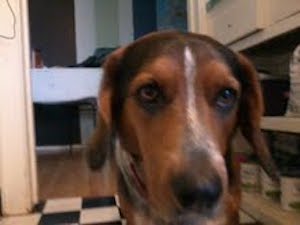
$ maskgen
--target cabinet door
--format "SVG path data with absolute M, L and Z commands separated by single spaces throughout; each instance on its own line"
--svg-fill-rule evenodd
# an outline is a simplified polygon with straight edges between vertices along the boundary
M 266 5 L 268 1 L 250 0 L 221 0 L 216 6 L 207 12 L 208 19 L 210 30 L 211 35 L 218 40 L 224 44 L 228 44 L 234 41 L 264 28 L 266 23 L 266 19 L 264 13 L 266 10 Z
M 278 0 L 272 0 L 270 7 L 271 18 L 271 22 L 274 23 L 275 23 L 288 17 L 297 13 L 300 13 L 300 1 L 298 0 L 284 0 L 286 1 Z

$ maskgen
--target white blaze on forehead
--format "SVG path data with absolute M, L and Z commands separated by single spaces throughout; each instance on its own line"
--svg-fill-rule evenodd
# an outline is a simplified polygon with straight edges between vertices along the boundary
M 193 81 L 195 76 L 195 60 L 189 47 L 185 47 L 184 57 L 185 67 L 185 75 L 189 81 Z
M 216 144 L 212 140 L 209 133 L 201 123 L 199 120 L 199 116 L 197 111 L 197 107 L 196 100 L 197 102 L 195 91 L 196 66 L 195 59 L 189 47 L 185 47 L 184 54 L 184 61 L 186 82 L 187 98 L 187 121 L 189 140 L 190 141 L 194 142 L 195 146 L 201 147 L 201 150 L 205 150 L 210 154 L 211 160 L 214 165 L 220 165 L 224 164 L 224 160 L 217 148 Z M 226 171 L 220 171 L 220 173 L 224 173 Z
M 195 60 L 189 47 L 185 47 L 184 53 L 184 57 L 185 75 L 186 79 L 187 101 L 187 119 L 188 127 L 190 132 L 191 138 L 194 142 L 198 142 L 202 135 L 203 128 L 200 125 L 197 112 L 196 105 L 195 84 L 194 86 L 196 74 L 196 65 Z

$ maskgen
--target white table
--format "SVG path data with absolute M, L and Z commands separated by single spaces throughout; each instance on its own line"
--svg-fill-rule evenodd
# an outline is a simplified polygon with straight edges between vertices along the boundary
M 42 69 L 31 69 L 32 90 L 32 94 L 33 102 L 37 104 L 55 104 L 53 105 L 62 104 L 76 104 L 80 105 L 84 104 L 88 104 L 92 106 L 93 116 L 93 122 L 95 126 L 95 116 L 97 107 L 96 98 L 97 100 L 99 86 L 102 76 L 102 69 L 98 68 L 44 68 Z M 72 149 L 72 135 L 70 132 L 70 141 L 69 145 L 71 151 Z
M 102 69 L 98 68 L 49 68 L 45 69 L 31 69 L 32 89 L 33 103 L 51 104 L 64 103 L 77 101 L 90 98 L 97 98 L 99 85 L 101 80 L 102 74 Z

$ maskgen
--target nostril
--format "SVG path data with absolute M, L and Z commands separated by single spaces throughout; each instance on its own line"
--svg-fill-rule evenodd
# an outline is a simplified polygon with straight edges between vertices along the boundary
M 213 177 L 210 181 L 206 180 L 202 182 L 195 182 L 195 180 L 192 180 L 185 176 L 174 182 L 174 192 L 179 202 L 183 208 L 188 209 L 198 210 L 209 209 L 213 208 L 218 201 L 221 195 L 223 190 L 221 180 L 219 177 Z
M 199 205 L 206 208 L 211 208 L 216 204 L 220 197 L 222 192 L 222 186 L 221 182 L 219 178 L 215 178 L 212 182 L 198 186 L 195 198 Z

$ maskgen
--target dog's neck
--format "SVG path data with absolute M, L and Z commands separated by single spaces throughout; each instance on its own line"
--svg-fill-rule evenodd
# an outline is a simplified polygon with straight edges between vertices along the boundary
M 135 225 L 143 224 L 148 225 L 152 225 L 165 224 L 160 219 L 156 219 L 152 214 L 153 213 L 150 209 L 149 206 L 147 189 L 145 185 L 145 179 L 143 170 L 141 165 L 142 161 L 134 157 L 123 148 L 122 147 L 118 139 L 117 139 L 115 147 L 115 158 L 117 166 L 119 170 L 119 180 L 121 188 L 119 192 L 128 202 L 131 206 L 135 208 L 135 212 L 133 216 L 134 222 Z

